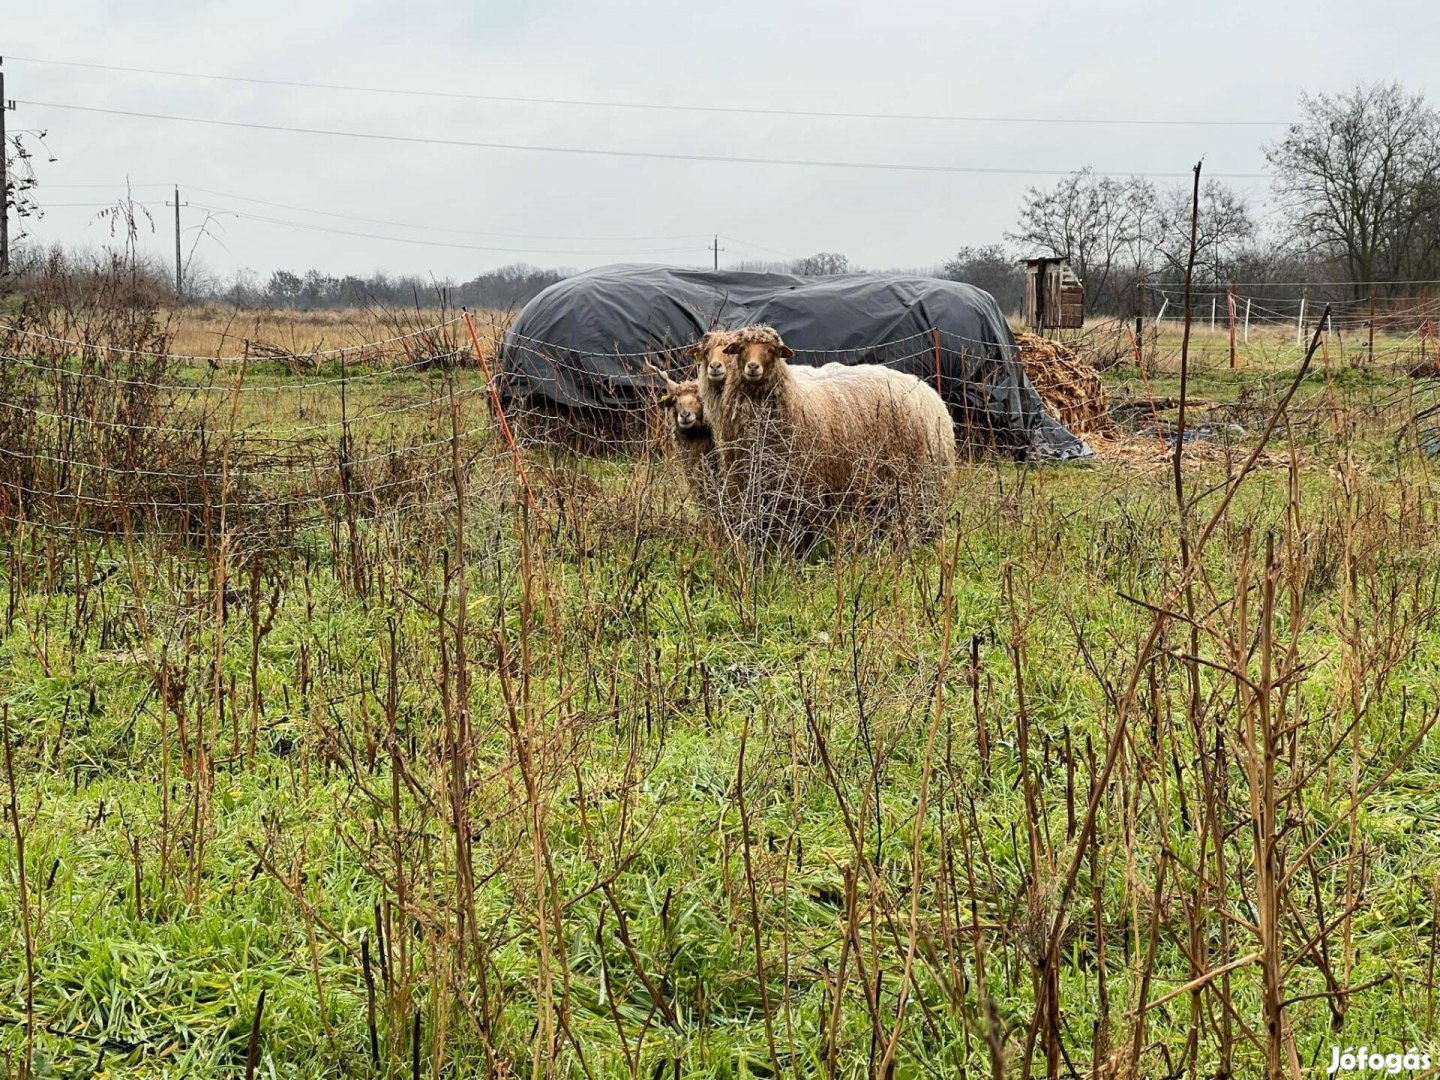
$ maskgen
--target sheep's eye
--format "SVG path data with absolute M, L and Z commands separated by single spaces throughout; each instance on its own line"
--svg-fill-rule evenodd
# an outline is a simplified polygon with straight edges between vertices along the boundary
M 735 355 L 741 353 L 741 345 L 737 343 L 733 343 L 725 347 L 724 352 L 730 355 Z

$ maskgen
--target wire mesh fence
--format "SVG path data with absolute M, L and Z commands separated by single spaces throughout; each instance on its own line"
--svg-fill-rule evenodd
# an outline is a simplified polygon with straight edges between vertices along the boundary
M 114 535 L 135 531 L 192 539 L 226 535 L 237 548 L 283 544 L 298 533 L 445 509 L 459 497 L 502 502 L 519 496 L 512 452 L 494 423 L 497 400 L 513 429 L 518 450 L 533 457 L 556 445 L 654 467 L 676 456 L 676 429 L 663 404 L 665 381 L 693 375 L 693 345 L 580 357 L 555 344 L 510 336 L 492 388 L 481 374 L 459 317 L 354 346 L 314 351 L 301 375 L 274 355 L 197 356 L 165 352 L 144 335 L 96 341 L 20 327 L 0 328 L 0 525 Z M 962 458 L 1017 454 L 1037 421 L 1062 424 L 1103 451 L 1130 433 L 1161 449 L 1174 444 L 1161 350 L 1133 336 L 1106 377 L 1084 359 L 1099 359 L 1113 326 L 1054 341 L 1020 333 L 1014 347 L 975 342 L 938 330 L 855 349 L 800 351 L 792 363 L 824 373 L 871 363 L 909 374 L 936 392 L 950 409 Z M 1327 368 L 1289 404 L 1287 424 L 1303 426 L 1363 414 L 1399 441 L 1429 447 L 1436 400 L 1431 380 L 1349 381 L 1337 387 Z M 1217 430 L 1240 435 L 1269 416 L 1288 376 L 1283 365 L 1219 401 L 1194 394 L 1190 440 Z M 874 512 L 875 477 L 905 472 L 877 446 L 848 447 L 858 490 L 832 494 L 831 506 L 865 503 Z M 1419 328 L 1386 348 L 1392 360 L 1426 339 Z M 815 471 L 791 446 L 783 471 L 796 476 Z M 730 521 L 731 533 L 753 533 L 754 504 Z M 776 490 L 777 483 L 757 485 L 753 462 L 748 490 Z

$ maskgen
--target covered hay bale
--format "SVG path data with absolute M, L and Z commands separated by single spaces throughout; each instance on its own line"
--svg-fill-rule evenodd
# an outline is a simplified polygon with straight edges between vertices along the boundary
M 516 428 L 541 428 L 523 421 L 549 413 L 585 452 L 608 453 L 635 447 L 633 424 L 650 408 L 654 386 L 647 363 L 679 375 L 692 365 L 694 345 L 708 330 L 772 325 L 803 366 L 878 364 L 935 384 L 955 423 L 980 433 L 986 450 L 1026 461 L 1063 461 L 1091 456 L 1092 450 L 1056 420 L 1014 361 L 1013 338 L 995 299 L 962 282 L 895 274 L 855 274 L 821 277 L 623 264 L 585 271 L 554 284 L 530 300 L 506 331 L 498 355 L 497 388 L 506 413 L 520 418 Z
M 1072 432 L 1083 434 L 1105 433 L 1112 428 L 1106 391 L 1096 369 L 1080 359 L 1072 349 L 1063 344 L 1026 331 L 1016 331 L 1014 335 L 1019 348 L 1025 372 L 1051 414 Z

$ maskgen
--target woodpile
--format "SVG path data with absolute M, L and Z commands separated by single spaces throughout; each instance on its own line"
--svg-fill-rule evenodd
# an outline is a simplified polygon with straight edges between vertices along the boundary
M 1079 358 L 1072 349 L 1061 343 L 1024 331 L 1016 331 L 1015 336 L 1025 371 L 1050 413 L 1074 434 L 1107 433 L 1112 427 L 1106 391 L 1097 370 Z

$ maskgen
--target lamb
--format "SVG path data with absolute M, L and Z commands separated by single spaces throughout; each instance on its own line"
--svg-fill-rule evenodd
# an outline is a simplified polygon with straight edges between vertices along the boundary
M 667 387 L 661 401 L 672 426 L 670 432 L 673 447 L 681 463 L 693 496 L 712 515 L 718 510 L 721 484 L 719 474 L 719 458 L 713 433 L 706 419 L 706 405 L 697 380 L 674 382 L 667 373 L 658 372 Z
M 946 406 L 934 390 L 917 378 L 879 365 L 829 365 L 816 369 L 786 363 L 794 354 L 772 327 L 761 325 L 736 331 L 724 349 L 733 359 L 723 391 L 720 418 L 712 422 L 727 460 L 725 490 L 727 504 L 740 499 L 747 519 L 744 531 L 767 539 L 786 538 L 804 549 L 842 520 L 865 520 L 882 528 L 897 525 L 921 538 L 933 534 L 940 524 L 945 484 L 957 458 L 954 428 Z

